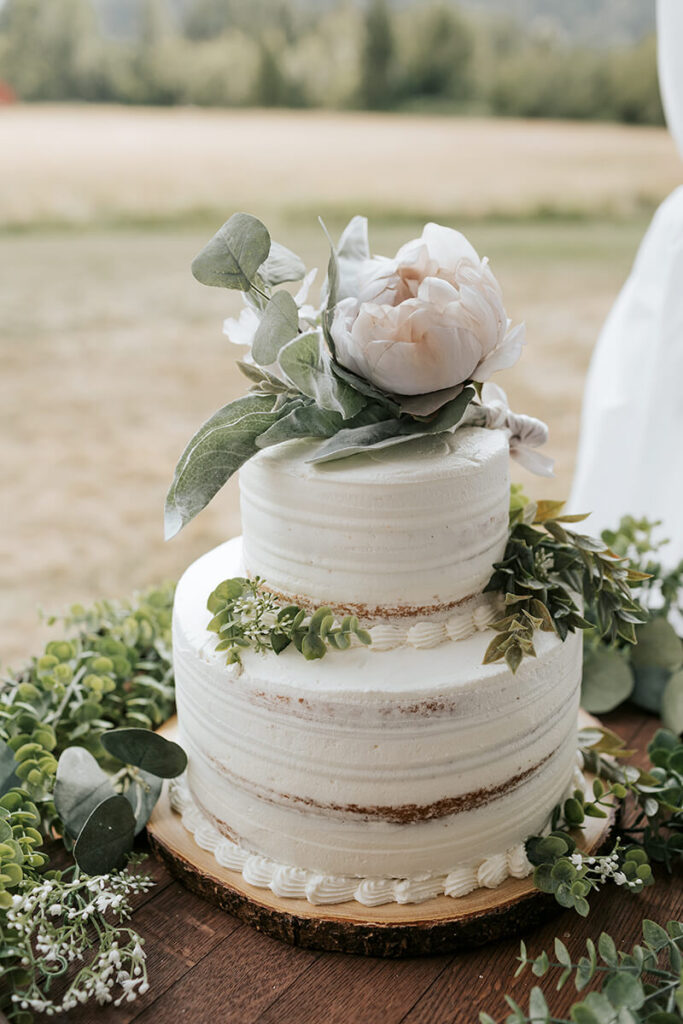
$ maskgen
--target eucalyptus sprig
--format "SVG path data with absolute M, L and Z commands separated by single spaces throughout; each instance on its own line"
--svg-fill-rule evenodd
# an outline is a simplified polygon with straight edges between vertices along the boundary
M 511 505 L 510 533 L 503 560 L 494 566 L 494 573 L 485 590 L 503 592 L 508 614 L 491 625 L 497 634 L 486 649 L 485 664 L 505 660 L 514 673 L 525 656 L 535 656 L 534 633 L 536 629 L 556 633 L 563 640 L 574 630 L 595 628 L 602 637 L 619 638 L 628 643 L 635 643 L 635 624 L 646 621 L 647 615 L 631 592 L 631 587 L 647 578 L 645 574 L 631 568 L 625 559 L 619 558 L 600 541 L 569 529 L 568 524 L 582 521 L 587 516 L 562 514 L 563 503 L 551 501 L 525 503 L 515 491 Z M 592 608 L 592 621 L 583 615 L 577 602 L 577 596 Z
M 0 1008 L 15 1024 L 29 1024 L 35 1011 L 53 1015 L 91 999 L 101 1002 L 131 1000 L 148 985 L 140 936 L 120 923 L 130 914 L 128 897 L 153 883 L 118 870 L 159 795 L 161 775 L 174 775 L 184 767 L 184 754 L 150 730 L 171 716 L 174 704 L 170 625 L 174 587 L 155 588 L 124 602 L 101 601 L 88 609 L 75 605 L 63 621 L 65 633 L 20 671 L 0 679 Z M 49 847 L 44 841 L 60 834 L 83 873 L 77 878 L 49 870 Z M 59 1000 L 51 999 L 50 985 L 76 964 L 80 965 Z
M 591 729 L 581 732 L 579 738 L 587 771 L 600 775 L 620 797 L 623 791 L 633 813 L 629 815 L 631 823 L 621 828 L 622 833 L 629 841 L 639 843 L 650 859 L 661 863 L 669 870 L 677 863 L 683 862 L 683 742 L 675 734 L 663 729 L 658 730 L 648 746 L 651 767 L 646 771 L 618 762 L 630 753 L 624 750 L 623 742 L 615 734 L 603 729 Z
M 535 957 L 529 956 L 525 943 L 521 941 L 519 963 L 515 978 L 530 968 L 535 977 L 557 975 L 556 990 L 560 991 L 572 977 L 576 991 L 581 992 L 591 983 L 597 983 L 597 987 L 572 1005 L 569 1018 L 559 1017 L 553 1013 L 542 990 L 537 986 L 531 990 L 527 1012 L 509 994 L 504 997 L 510 1012 L 505 1019 L 506 1024 L 652 1024 L 679 1024 L 683 1016 L 683 981 L 682 976 L 683 922 L 670 920 L 665 928 L 647 918 L 642 923 L 643 943 L 634 945 L 630 952 L 618 951 L 612 937 L 603 931 L 596 946 L 591 938 L 586 939 L 586 954 L 574 962 L 567 947 L 559 938 L 555 939 L 553 955 L 544 950 Z M 496 1024 L 496 1018 L 482 1011 L 479 1015 L 480 1024 Z
M 343 650 L 349 648 L 354 638 L 365 646 L 371 643 L 370 633 L 360 627 L 357 616 L 347 615 L 339 622 L 330 608 L 324 605 L 310 613 L 297 605 L 282 605 L 264 586 L 259 577 L 252 579 L 238 577 L 223 581 L 209 596 L 207 607 L 213 616 L 207 628 L 220 638 L 215 650 L 226 652 L 227 663 L 241 665 L 241 654 L 246 648 L 260 652 L 269 651 L 279 654 L 292 644 L 308 660 L 320 659 L 331 649 Z

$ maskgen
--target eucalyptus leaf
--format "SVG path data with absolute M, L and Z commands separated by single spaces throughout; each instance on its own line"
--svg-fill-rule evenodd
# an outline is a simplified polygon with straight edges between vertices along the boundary
M 73 839 L 77 838 L 90 814 L 104 800 L 116 794 L 111 778 L 100 766 L 92 754 L 84 748 L 73 746 L 65 749 L 59 758 L 54 793 L 55 808 L 69 835 Z
M 198 431 L 187 446 L 179 461 L 166 499 L 165 516 L 165 536 L 168 540 L 202 510 L 239 467 L 257 452 L 256 438 L 281 417 L 282 411 L 275 396 L 249 394 L 230 403 L 214 414 Z
M 631 653 L 631 664 L 636 668 L 655 666 L 671 671 L 675 671 L 683 665 L 683 645 L 675 630 L 665 617 L 660 615 L 654 617 L 647 622 L 637 627 L 636 632 L 637 642 Z
M 128 800 L 123 795 L 114 795 L 98 804 L 88 817 L 79 835 L 74 848 L 74 857 L 79 868 L 88 875 L 106 874 L 122 866 L 126 854 L 132 849 L 135 832 L 135 816 Z
M 683 670 L 679 670 L 670 677 L 662 695 L 661 710 L 662 719 L 666 727 L 676 734 L 683 734 Z
M 625 658 L 615 650 L 603 647 L 599 647 L 588 652 L 584 660 L 581 695 L 581 703 L 585 710 L 594 713 L 603 713 L 613 710 L 629 697 L 633 688 L 633 675 Z
M 357 415 L 366 403 L 364 397 L 333 374 L 321 351 L 321 338 L 318 331 L 312 331 L 298 336 L 287 344 L 280 350 L 278 360 L 281 369 L 296 388 L 326 411 L 339 413 L 345 421 Z
M 642 1006 L 645 998 L 641 981 L 630 974 L 623 972 L 613 976 L 607 981 L 604 991 L 612 1006 L 617 1009 L 623 1007 L 636 1010 Z
M 135 816 L 135 835 L 139 834 L 144 828 L 159 798 L 163 785 L 163 779 L 146 771 L 139 770 L 138 776 L 126 790 L 124 794 L 130 805 Z
M 461 419 L 469 403 L 474 396 L 474 390 L 468 387 L 458 396 L 440 410 L 438 414 L 428 423 L 418 422 L 408 417 L 392 418 L 369 425 L 343 430 L 320 446 L 309 461 L 314 464 L 325 462 L 347 457 L 371 449 L 379 449 L 395 445 L 416 437 L 441 433 L 452 429 Z
M 19 779 L 15 772 L 16 766 L 16 762 L 13 750 L 2 740 L 0 740 L 0 797 L 10 789 L 21 784 Z
M 273 240 L 271 244 L 269 253 L 265 261 L 260 266 L 258 271 L 260 279 L 269 287 L 274 287 L 283 283 L 299 281 L 305 276 L 305 266 L 301 258 L 283 245 Z
M 655 665 L 633 665 L 634 686 L 631 699 L 641 707 L 651 712 L 659 714 L 664 690 L 672 674 L 670 669 Z
M 260 366 L 268 366 L 276 362 L 280 349 L 295 337 L 299 330 L 298 309 L 292 296 L 287 291 L 279 291 L 270 300 L 266 306 L 252 343 L 252 357 Z
M 160 778 L 175 778 L 185 770 L 187 762 L 186 754 L 179 745 L 150 730 L 135 728 L 117 728 L 109 731 L 102 736 L 101 741 L 107 752 L 125 764 L 131 765 Z
M 249 291 L 259 268 L 267 261 L 271 248 L 270 236 L 266 227 L 260 220 L 248 214 L 238 213 L 232 215 L 194 259 L 192 265 L 192 273 L 199 282 L 206 285 Z

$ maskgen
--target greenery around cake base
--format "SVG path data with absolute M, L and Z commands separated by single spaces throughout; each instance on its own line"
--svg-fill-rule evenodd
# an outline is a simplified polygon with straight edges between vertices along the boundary
M 140 857 L 130 855 L 135 833 L 143 828 L 159 792 L 161 778 L 177 775 L 186 763 L 181 749 L 151 732 L 174 714 L 174 694 L 170 630 L 173 587 L 155 589 L 124 602 L 99 601 L 91 610 L 76 607 L 62 623 L 64 633 L 23 669 L 0 680 L 0 1008 L 13 1024 L 29 1024 L 35 1012 L 63 1013 L 85 1002 L 130 1002 L 149 988 L 144 941 L 129 924 L 133 897 L 154 885 L 139 869 Z M 645 773 L 623 762 L 628 755 L 619 739 L 605 730 L 590 730 L 579 737 L 587 770 L 600 777 L 590 798 L 578 791 L 554 811 L 552 836 L 530 837 L 527 849 L 537 886 L 581 914 L 587 912 L 591 893 L 608 882 L 617 893 L 633 894 L 652 882 L 651 862 L 671 870 L 683 861 L 683 745 L 674 734 L 660 729 L 649 746 L 651 766 Z M 669 952 L 674 967 L 683 926 L 675 921 L 664 930 L 647 922 L 643 952 L 618 956 L 617 967 L 604 972 L 590 956 L 579 961 L 579 978 L 604 977 L 607 1000 L 616 998 L 616 974 L 657 982 L 658 990 L 644 988 L 646 1003 L 617 1018 L 588 996 L 571 1017 L 580 1024 L 670 1023 L 675 1017 L 648 1017 L 649 1010 L 670 1014 L 678 995 L 668 972 L 652 975 L 649 945 Z M 621 830 L 613 851 L 591 862 L 577 859 L 576 841 L 586 816 L 602 816 L 610 802 L 627 803 L 636 814 L 631 826 Z M 545 1010 L 538 993 L 529 1014 L 512 1007 L 513 1021 L 564 1021 Z M 344 647 L 357 626 L 352 620 L 334 633 L 321 614 L 314 629 Z M 295 648 L 310 631 L 310 621 L 297 615 L 286 617 Z M 531 962 L 523 950 L 522 962 L 540 976 L 550 969 L 542 954 Z M 648 549 L 631 566 L 651 579 Z M 601 937 L 597 952 L 612 955 L 608 939 Z M 562 970 L 570 964 L 559 946 Z M 64 850 L 65 846 L 72 865 L 64 868 Z M 632 1003 L 642 997 L 633 987 Z

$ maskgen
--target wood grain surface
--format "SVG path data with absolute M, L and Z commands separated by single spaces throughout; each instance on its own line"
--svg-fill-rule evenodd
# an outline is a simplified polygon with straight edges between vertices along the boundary
M 132 924 L 145 936 L 151 989 L 138 1001 L 118 1007 L 85 1007 L 68 1015 L 68 1024 L 177 1024 L 184 1022 L 195 1024 L 476 1024 L 479 1009 L 504 1020 L 503 993 L 508 992 L 524 1004 L 535 980 L 530 972 L 513 981 L 520 937 L 453 955 L 402 959 L 381 959 L 297 949 L 264 935 L 184 889 L 160 863 L 150 857 L 147 867 L 157 881 L 156 887 L 138 900 Z M 608 930 L 619 946 L 630 946 L 640 938 L 640 921 L 647 916 L 661 923 L 673 917 L 683 918 L 683 891 L 680 874 L 669 876 L 658 866 L 655 885 L 634 898 L 607 889 L 591 899 L 590 917 L 581 920 L 573 911 L 564 911 L 543 926 L 522 930 L 531 953 L 551 948 L 554 936 L 559 934 L 576 960 L 585 950 L 585 938 Z M 629 707 L 602 718 L 605 724 L 616 731 L 645 758 L 645 749 L 659 722 Z M 569 985 L 558 995 L 551 980 L 542 981 L 555 1015 L 564 1015 L 576 994 Z

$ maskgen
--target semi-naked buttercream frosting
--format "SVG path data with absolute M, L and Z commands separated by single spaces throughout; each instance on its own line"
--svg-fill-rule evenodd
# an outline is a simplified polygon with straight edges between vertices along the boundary
M 249 575 L 262 577 L 273 590 L 303 603 L 328 605 L 376 617 L 443 613 L 465 599 L 481 593 L 491 575 L 491 567 L 502 555 L 507 539 L 509 495 L 509 451 L 506 431 L 467 427 L 450 434 L 427 437 L 318 466 L 309 462 L 317 444 L 306 440 L 279 445 L 250 460 L 239 472 L 245 567 Z
M 514 675 L 504 662 L 483 665 L 492 620 L 501 614 L 500 597 L 482 592 L 506 546 L 509 491 L 507 438 L 503 432 L 467 427 L 445 437 L 427 439 L 317 467 L 310 465 L 311 442 L 290 443 L 257 456 L 241 472 L 244 535 L 211 551 L 188 568 L 177 589 L 174 612 L 174 656 L 180 737 L 189 759 L 187 778 L 175 788 L 174 802 L 198 842 L 251 883 L 314 902 L 417 902 L 442 893 L 455 896 L 529 872 L 523 841 L 546 827 L 551 811 L 574 783 L 581 660 L 581 634 L 570 634 L 564 643 L 553 633 L 536 634 L 536 658 L 526 657 Z M 374 641 L 307 662 L 293 646 L 280 653 L 244 650 L 241 666 L 227 666 L 208 625 L 207 596 L 223 579 L 259 575 L 268 589 L 312 606 L 324 602 L 339 610 L 356 609 Z

